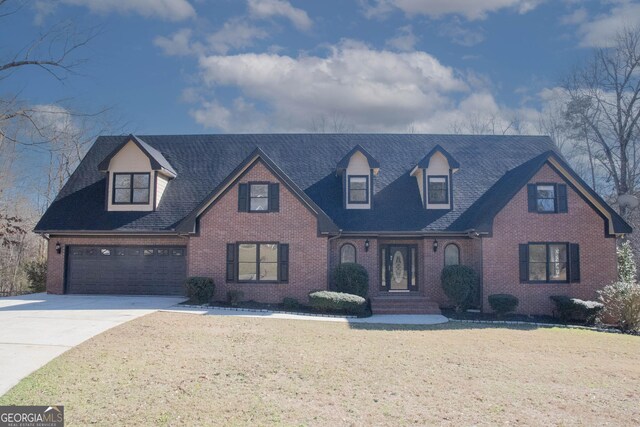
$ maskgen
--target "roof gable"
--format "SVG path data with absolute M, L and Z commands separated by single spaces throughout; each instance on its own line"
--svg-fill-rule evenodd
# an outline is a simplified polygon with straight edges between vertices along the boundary
M 105 172 L 109 170 L 109 166 L 111 161 L 129 142 L 133 142 L 148 158 L 150 162 L 152 170 L 161 170 L 171 177 L 177 176 L 177 173 L 161 152 L 134 135 L 130 134 L 122 144 L 121 144 L 105 157 L 98 165 L 98 170 Z
M 262 161 L 270 172 L 274 175 L 318 218 L 318 232 L 334 232 L 339 231 L 337 227 L 320 207 L 315 203 L 258 147 L 253 152 L 236 167 L 210 194 L 207 198 L 206 198 L 182 220 L 176 225 L 176 230 L 180 232 L 190 232 L 195 229 L 196 221 L 198 217 L 205 213 L 208 208 L 215 203 L 220 196 L 225 193 L 227 189 L 233 185 L 258 161 Z
M 451 224 L 450 228 L 455 229 L 463 228 L 480 232 L 491 232 L 494 218 L 536 174 L 545 164 L 549 164 L 557 173 L 569 183 L 578 194 L 607 221 L 608 235 L 631 233 L 632 229 L 616 211 L 612 208 L 572 170 L 558 154 L 552 151 L 547 151 L 509 171 L 503 176 L 456 220 Z
M 442 154 L 446 158 L 450 168 L 453 169 L 458 169 L 460 166 L 459 162 L 446 150 L 438 144 L 418 162 L 418 168 L 424 169 L 428 168 L 432 157 L 438 152 Z
M 358 144 L 349 151 L 345 156 L 341 158 L 336 167 L 336 169 L 339 173 L 347 169 L 349 165 L 351 159 L 354 154 L 358 152 L 365 156 L 371 169 L 380 169 L 380 163 L 366 150 L 359 144 Z

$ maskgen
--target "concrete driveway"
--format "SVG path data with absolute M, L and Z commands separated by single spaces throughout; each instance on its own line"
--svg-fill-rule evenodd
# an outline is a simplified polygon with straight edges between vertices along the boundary
M 15 297 L 0 298 L 0 396 L 5 393 L 23 378 L 67 350 L 98 334 L 123 323 L 158 310 L 168 308 L 185 300 L 185 298 L 156 296 L 93 296 L 71 295 L 51 295 L 41 293 Z

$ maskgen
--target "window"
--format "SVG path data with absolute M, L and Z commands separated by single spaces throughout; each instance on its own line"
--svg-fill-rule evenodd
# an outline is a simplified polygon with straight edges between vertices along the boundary
M 111 250 L 106 248 L 102 248 L 100 251 L 101 255 L 106 256 L 110 256 L 111 254 Z
M 448 176 L 428 176 L 428 204 L 449 204 L 448 180 Z
M 184 250 L 180 248 L 177 248 L 172 250 L 172 255 L 175 256 L 184 256 Z
M 115 255 L 118 256 L 125 256 L 126 254 L 126 252 L 124 248 L 116 248 L 115 251 Z
M 238 212 L 256 212 L 263 213 L 279 211 L 279 183 L 259 182 L 253 182 L 249 183 L 240 183 L 238 187 Z
M 369 201 L 369 191 L 368 189 L 369 177 L 365 175 L 360 176 L 348 176 L 348 202 L 351 203 L 367 204 Z
M 565 243 L 533 243 L 528 245 L 528 280 L 532 282 L 564 282 L 568 281 L 567 269 L 568 263 L 567 264 L 568 245 Z
M 538 183 L 534 184 L 528 184 L 528 208 L 529 212 L 548 213 L 564 213 L 568 212 L 567 188 L 567 184 L 545 183 Z
M 340 263 L 355 263 L 356 261 L 356 250 L 354 245 L 347 243 L 342 246 L 340 252 Z
M 153 256 L 154 254 L 154 249 L 144 249 L 143 252 L 143 256 Z
M 160 256 L 168 256 L 169 254 L 169 249 L 159 249 L 161 248 L 157 249 L 157 254 Z
M 113 198 L 113 204 L 148 204 L 150 197 L 150 173 L 114 173 Z
M 253 212 L 258 211 L 268 211 L 269 207 L 269 187 L 268 183 L 263 183 L 259 184 L 249 184 L 250 194 L 250 201 L 249 210 Z
M 460 253 L 459 248 L 456 244 L 448 244 L 445 248 L 444 254 L 445 260 L 444 259 L 445 266 L 456 265 L 460 265 Z
M 278 245 L 274 243 L 266 243 L 262 244 L 238 244 L 238 281 L 277 281 L 278 277 Z
M 556 212 L 556 193 L 554 185 L 537 185 L 536 188 L 537 212 Z

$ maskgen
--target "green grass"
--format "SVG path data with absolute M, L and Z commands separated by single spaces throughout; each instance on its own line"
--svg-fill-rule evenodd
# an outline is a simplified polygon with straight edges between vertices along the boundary
M 114 328 L 67 352 L 21 382 L 0 399 L 0 404 L 64 404 L 67 425 L 436 425 L 526 424 L 545 425 L 640 425 L 640 337 L 556 328 L 473 326 L 459 323 L 429 327 L 409 327 L 364 325 L 352 326 L 340 323 L 190 315 L 175 313 L 155 313 Z

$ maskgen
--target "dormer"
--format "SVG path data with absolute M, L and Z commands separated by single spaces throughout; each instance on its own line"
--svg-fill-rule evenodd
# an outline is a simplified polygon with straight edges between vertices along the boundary
M 177 173 L 164 156 L 157 150 L 139 138 L 134 135 L 129 135 L 126 140 L 108 155 L 98 166 L 99 171 L 106 173 L 106 192 L 107 196 L 106 207 L 107 211 L 152 211 L 156 209 L 170 180 L 176 177 Z
M 336 173 L 342 177 L 343 189 L 343 206 L 347 209 L 371 209 L 373 205 L 373 183 L 374 177 L 379 173 L 379 162 L 360 145 L 357 145 L 339 161 L 337 166 Z
M 426 209 L 441 209 L 448 210 L 452 209 L 453 188 L 452 179 L 454 173 L 457 172 L 460 166 L 458 161 L 443 148 L 437 144 L 426 156 L 421 159 L 411 172 L 411 176 L 416 178 L 420 192 L 423 207 Z

